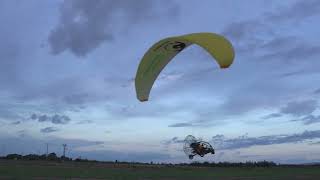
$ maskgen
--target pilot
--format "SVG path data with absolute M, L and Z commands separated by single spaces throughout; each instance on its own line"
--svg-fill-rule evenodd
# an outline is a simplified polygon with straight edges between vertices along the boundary
M 206 154 L 206 150 L 203 145 L 202 143 L 196 142 L 195 143 L 191 143 L 190 146 L 193 148 L 194 152 L 195 153 L 201 155 L 199 156 L 204 156 L 202 155 Z

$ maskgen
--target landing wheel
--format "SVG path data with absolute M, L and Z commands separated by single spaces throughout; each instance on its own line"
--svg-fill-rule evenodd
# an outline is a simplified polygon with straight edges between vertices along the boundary
M 193 159 L 193 155 L 189 155 L 189 159 Z

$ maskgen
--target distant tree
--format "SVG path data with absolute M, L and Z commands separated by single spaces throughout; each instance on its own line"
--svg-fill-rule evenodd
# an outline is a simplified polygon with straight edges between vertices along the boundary
M 47 155 L 45 154 L 41 154 L 43 155 L 39 156 L 39 159 L 42 160 L 46 160 L 47 159 Z
M 277 166 L 277 164 L 271 161 L 264 161 L 254 162 L 248 161 L 244 163 L 240 162 L 236 163 L 226 162 L 217 162 L 219 163 L 211 162 L 213 163 L 205 162 L 201 163 L 196 161 L 189 164 L 190 166 L 205 167 L 270 167 Z M 184 165 L 186 164 L 182 164 L 180 165 Z
M 88 162 L 90 160 L 86 159 L 82 159 L 79 157 L 77 158 L 73 161 L 80 162 Z
M 22 157 L 24 160 L 40 160 L 40 156 L 35 154 L 29 154 Z
M 67 156 L 62 156 L 61 155 L 60 160 L 65 161 L 72 161 L 72 158 L 66 157 Z
M 55 153 L 52 153 L 48 154 L 48 155 L 47 159 L 51 161 L 55 161 L 59 160 L 59 159 Z
M 16 154 L 8 154 L 5 158 L 5 159 L 18 160 L 22 159 L 22 155 Z

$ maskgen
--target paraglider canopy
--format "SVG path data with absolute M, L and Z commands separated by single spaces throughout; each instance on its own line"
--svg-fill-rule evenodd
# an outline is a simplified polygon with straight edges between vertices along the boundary
M 227 39 L 220 35 L 212 33 L 193 33 L 180 36 L 170 37 L 161 40 L 153 45 L 144 55 L 139 65 L 136 75 L 135 79 L 135 83 L 137 98 L 141 101 L 147 101 L 152 87 L 155 81 L 160 73 L 171 60 L 180 52 L 189 46 L 193 44 L 198 45 L 208 51 L 210 55 L 214 58 L 221 68 L 228 68 L 232 64 L 234 57 L 234 50 L 231 44 Z

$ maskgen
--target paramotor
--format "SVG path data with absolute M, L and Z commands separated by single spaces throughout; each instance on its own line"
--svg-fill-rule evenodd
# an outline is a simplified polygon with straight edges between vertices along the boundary
M 215 152 L 212 146 L 207 142 L 201 140 L 197 140 L 194 136 L 190 135 L 189 135 L 185 138 L 184 142 L 184 146 L 183 149 L 185 153 L 189 158 L 189 159 L 193 159 L 194 156 L 198 155 L 202 157 L 208 153 L 215 154 Z

